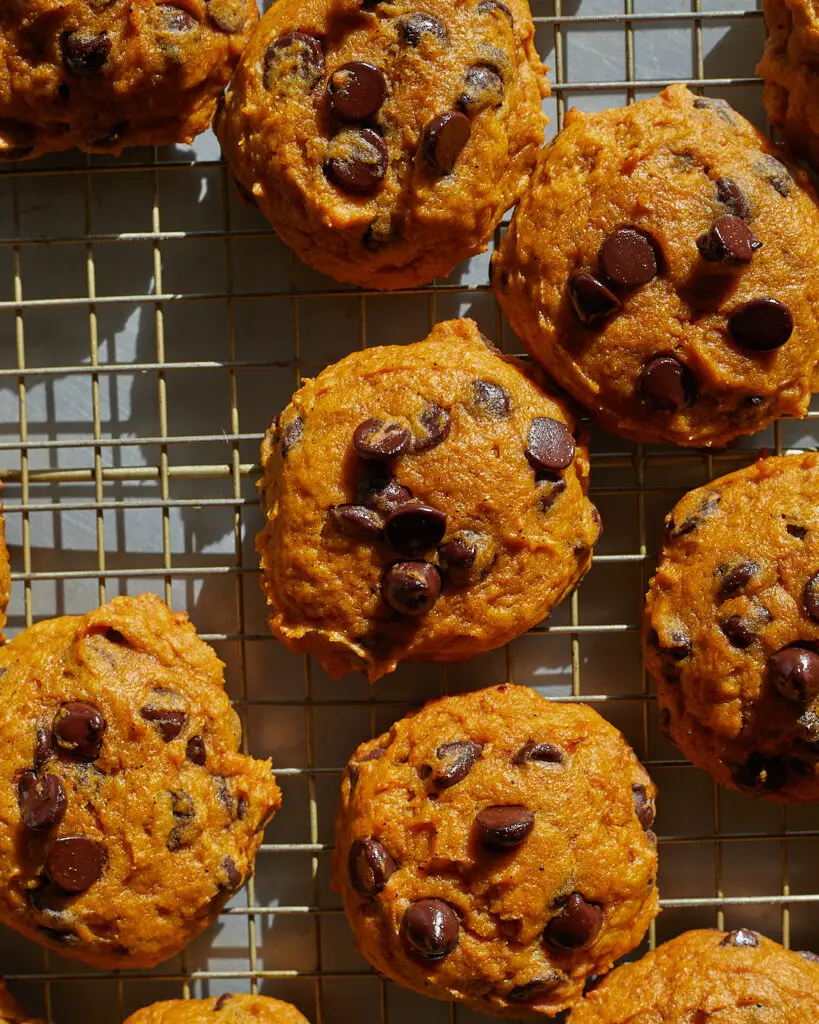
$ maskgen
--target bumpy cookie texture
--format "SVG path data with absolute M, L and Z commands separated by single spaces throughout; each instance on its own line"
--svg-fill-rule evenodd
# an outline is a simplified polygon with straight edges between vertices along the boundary
M 523 372 L 522 365 L 493 351 L 470 319 L 440 323 L 423 343 L 357 351 L 306 382 L 271 428 L 262 445 L 263 491 L 267 523 L 257 538 L 273 633 L 291 649 L 314 654 L 333 676 L 360 669 L 373 681 L 394 670 L 399 659 L 456 661 L 501 645 L 542 620 L 586 572 L 600 528 L 599 513 L 587 499 L 589 456 L 566 409 Z
M 608 970 L 615 959 L 637 946 L 657 910 L 654 786 L 621 734 L 586 705 L 551 703 L 524 686 L 504 685 L 438 700 L 397 722 L 389 732 L 358 747 L 345 771 L 337 817 L 333 877 L 363 956 L 381 973 L 426 995 L 464 1002 L 484 1013 L 510 1017 L 552 1016 L 580 998 L 586 976 Z
M 0 921 L 64 955 L 102 968 L 147 967 L 169 958 L 206 927 L 250 875 L 263 828 L 280 804 L 280 794 L 267 763 L 239 754 L 240 725 L 224 691 L 223 666 L 210 647 L 200 640 L 185 614 L 171 612 L 157 597 L 118 598 L 90 614 L 43 621 L 17 636 L 0 651 Z
M 40 0 L 5 0 L 0 6 L 0 160 L 18 160 L 75 147 L 91 152 L 119 153 L 127 146 L 187 143 L 210 125 L 218 99 L 237 62 L 258 14 L 255 0 Z
M 652 99 L 590 116 L 571 111 L 564 130 L 544 153 L 492 266 L 495 291 L 511 323 L 532 353 L 607 429 L 639 441 L 717 447 L 762 428 L 779 416 L 804 416 L 816 380 L 819 355 L 819 211 L 804 174 L 782 162 L 784 157 L 723 101 L 696 97 L 680 85 Z
M 781 801 L 819 800 L 819 454 L 767 458 L 687 494 L 668 516 L 662 558 L 646 599 L 644 641 L 647 666 L 658 681 L 657 694 L 663 728 L 691 760 L 731 788 Z
M 8 990 L 4 983 L 0 980 L 0 1024 L 42 1024 L 42 1021 L 29 1017 Z
M 283 239 L 307 264 L 338 279 L 378 289 L 408 287 L 448 274 L 457 262 L 484 250 L 504 211 L 520 197 L 534 165 L 546 121 L 539 107 L 549 88 L 534 43 L 534 27 L 526 0 L 426 0 L 418 7 L 413 0 L 278 0 L 263 18 L 246 51 L 215 126 L 226 157 L 245 195 L 258 205 Z
M 137 1011 L 126 1020 L 125 1024 L 284 1024 L 309 1024 L 306 1018 L 291 1004 L 265 996 L 242 994 L 225 994 L 219 997 L 197 1000 L 172 1000 L 156 1003 Z
M 687 931 L 635 961 L 618 967 L 587 995 L 570 1016 L 571 1024 L 757 1024 L 812 1024 L 819 1014 L 819 958 L 809 952 L 795 953 L 751 930 L 744 927 L 728 933 L 712 930 Z
M 757 70 L 764 80 L 764 103 L 769 119 L 781 132 L 785 140 L 795 153 L 809 161 L 819 172 L 819 6 L 815 0 L 764 0 L 765 21 L 768 33 L 765 51 Z

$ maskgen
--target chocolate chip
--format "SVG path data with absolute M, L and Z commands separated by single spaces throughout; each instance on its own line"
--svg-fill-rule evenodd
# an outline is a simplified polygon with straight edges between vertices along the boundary
M 729 599 L 744 589 L 759 572 L 759 565 L 755 562 L 750 560 L 738 564 L 724 575 L 716 597 L 720 603 Z
M 53 723 L 53 732 L 55 741 L 60 748 L 71 753 L 80 760 L 91 762 L 99 757 L 106 726 L 105 719 L 97 707 L 87 702 L 77 701 L 66 703 L 58 710 Z
M 481 64 L 470 66 L 465 72 L 462 91 L 457 104 L 468 114 L 473 115 L 488 107 L 498 107 L 502 105 L 504 97 L 504 85 L 502 77 L 495 68 Z
M 788 534 L 800 540 L 804 540 L 808 533 L 808 529 L 805 527 L 800 525 L 788 523 L 786 526 L 786 530 Z
M 119 646 L 126 645 L 126 641 L 124 635 L 118 630 L 112 628 L 108 628 L 105 633 L 105 638 L 108 642 Z
M 616 230 L 607 237 L 601 247 L 599 256 L 602 268 L 609 280 L 620 287 L 632 289 L 650 282 L 658 273 L 657 259 L 654 242 L 644 233 L 633 227 L 623 227 Z
M 720 946 L 745 947 L 755 948 L 759 946 L 759 935 L 750 929 L 740 928 L 726 934 L 720 943 Z
M 227 1003 L 232 997 L 232 993 L 224 993 L 218 997 L 213 1007 L 213 1011 L 216 1012 L 222 1010 Z
M 99 842 L 83 836 L 71 836 L 57 839 L 50 844 L 45 859 L 45 871 L 52 882 L 65 892 L 77 893 L 86 891 L 101 878 L 107 859 L 105 848 Z
M 206 747 L 202 735 L 193 735 L 188 741 L 186 747 L 186 758 L 193 763 L 199 766 L 204 766 L 207 759 Z
M 566 976 L 560 972 L 555 971 L 544 977 L 540 977 L 520 985 L 514 986 L 507 994 L 507 998 L 510 1002 L 521 1003 L 532 1003 L 551 994 L 566 980 Z
M 425 128 L 422 143 L 422 151 L 427 161 L 436 169 L 442 173 L 448 174 L 453 170 L 459 156 L 471 135 L 471 123 L 465 115 L 458 111 L 447 111 L 432 118 Z
M 810 618 L 819 623 L 819 571 L 808 580 L 804 589 L 803 598 L 805 609 Z
M 426 959 L 436 961 L 445 957 L 454 951 L 459 941 L 459 920 L 454 910 L 446 903 L 438 899 L 423 899 L 410 904 L 404 916 L 404 932 L 410 945 Z
M 403 44 L 414 48 L 419 46 L 424 36 L 428 36 L 432 39 L 442 42 L 448 41 L 448 33 L 446 27 L 436 16 L 423 12 L 416 12 L 403 16 L 399 19 L 397 27 L 399 41 Z
M 373 252 L 379 252 L 399 238 L 401 233 L 398 218 L 394 221 L 392 215 L 386 212 L 382 212 L 369 224 L 362 239 L 363 246 Z
M 344 189 L 355 192 L 366 192 L 371 190 L 383 180 L 386 174 L 388 162 L 388 151 L 385 142 L 377 132 L 369 128 L 345 129 L 336 134 L 328 145 L 326 170 L 331 180 Z
M 750 263 L 755 251 L 761 248 L 762 244 L 743 220 L 736 216 L 725 216 L 718 219 L 708 232 L 697 238 L 697 247 L 702 257 L 709 262 L 720 262 L 736 264 Z
M 196 811 L 192 798 L 186 793 L 178 791 L 169 793 L 171 804 L 172 815 L 177 823 L 170 832 L 166 844 L 169 851 L 174 852 L 183 847 L 190 845 L 193 841 L 195 834 L 194 822 L 196 817 Z
M 795 647 L 788 647 L 771 655 L 767 663 L 769 679 L 780 695 L 787 700 L 797 703 L 803 703 L 819 695 L 819 654 L 807 649 Z
M 330 74 L 327 89 L 327 97 L 330 110 L 333 115 L 343 121 L 352 122 L 367 120 L 379 110 L 386 96 L 387 84 L 383 73 L 372 64 L 362 61 L 353 61 L 343 65 Z
M 510 25 L 514 26 L 514 17 L 509 7 L 500 0 L 480 0 L 477 7 L 477 12 L 485 14 L 497 10 L 501 12 L 509 21 Z
M 430 401 L 423 409 L 418 420 L 421 430 L 421 434 L 416 434 L 413 440 L 413 451 L 419 454 L 437 446 L 448 438 L 451 428 L 451 419 L 447 410 L 435 403 Z
M 696 97 L 693 103 L 694 109 L 700 109 L 709 110 L 715 113 L 728 123 L 734 125 L 733 111 L 729 104 L 723 98 L 700 97 Z
M 714 492 L 707 492 L 703 497 L 699 508 L 695 513 L 685 519 L 680 525 L 675 525 L 673 519 L 669 519 L 667 523 L 667 530 L 669 538 L 676 538 L 687 535 L 699 527 L 705 519 L 709 518 L 717 509 L 721 500 L 721 494 Z
M 76 31 L 63 33 L 60 42 L 63 62 L 68 72 L 76 77 L 88 77 L 99 73 L 109 58 L 112 46 L 111 40 L 106 30 L 96 35 L 87 35 Z
M 300 416 L 295 416 L 287 425 L 281 429 L 281 453 L 283 458 L 286 458 L 289 453 L 302 438 L 304 431 L 304 422 Z
M 404 561 L 390 566 L 385 573 L 382 582 L 382 593 L 386 602 L 395 610 L 402 614 L 413 616 L 425 614 L 430 611 L 440 595 L 441 589 L 441 577 L 436 567 L 424 561 Z
M 584 271 L 574 271 L 569 275 L 568 284 L 568 293 L 576 315 L 581 322 L 588 324 L 607 317 L 611 315 L 621 308 L 621 302 L 605 285 L 588 272 Z
M 398 483 L 380 463 L 370 463 L 367 476 L 358 486 L 356 492 L 357 501 L 366 507 L 386 516 L 396 508 L 412 499 L 412 492 Z
M 352 886 L 363 895 L 372 897 L 382 892 L 389 879 L 396 869 L 395 861 L 380 842 L 372 838 L 354 840 L 349 851 L 348 866 Z
M 227 34 L 236 34 L 244 28 L 247 20 L 245 0 L 205 0 L 206 7 L 210 19 L 217 29 Z
M 573 461 L 576 448 L 575 442 L 565 423 L 549 417 L 537 417 L 532 420 L 525 453 L 530 464 L 536 469 L 556 472 L 567 468 Z
M 394 510 L 386 519 L 384 534 L 387 542 L 399 552 L 412 556 L 418 556 L 437 544 L 443 537 L 446 531 L 446 515 L 434 507 L 420 503 L 407 503 Z
M 470 406 L 472 410 L 498 420 L 508 418 L 511 412 L 511 397 L 506 388 L 496 383 L 485 380 L 472 381 Z
M 331 507 L 329 513 L 331 519 L 338 530 L 346 536 L 369 539 L 378 539 L 382 536 L 384 521 L 378 513 L 363 506 L 347 504 Z
M 770 154 L 766 154 L 756 168 L 760 174 L 784 199 L 790 196 L 793 184 L 793 179 L 785 166 L 778 160 Z
M 476 823 L 485 844 L 492 848 L 508 849 L 517 846 L 531 834 L 534 826 L 534 814 L 523 805 L 494 805 L 483 809 L 476 816 Z
M 736 784 L 741 788 L 764 793 L 774 793 L 781 789 L 787 781 L 789 767 L 788 763 L 784 758 L 776 757 L 767 757 L 759 752 L 753 751 L 744 764 L 731 765 L 731 774 Z
M 738 307 L 730 316 L 728 322 L 728 329 L 735 343 L 742 348 L 754 351 L 771 351 L 784 345 L 792 335 L 794 327 L 793 317 L 787 306 L 773 298 L 764 297 L 751 300 Z
M 655 819 L 655 805 L 653 800 L 648 797 L 645 786 L 638 784 L 633 784 L 632 789 L 633 799 L 636 815 L 640 823 L 644 830 L 650 829 Z
M 179 736 L 188 720 L 187 713 L 178 710 L 157 708 L 151 705 L 146 705 L 140 709 L 140 714 L 143 719 L 156 725 L 164 742 L 170 742 Z
M 511 762 L 516 765 L 522 765 L 531 761 L 554 764 L 562 764 L 565 759 L 565 752 L 560 748 L 550 743 L 537 743 L 529 741 L 515 753 Z
M 375 418 L 370 418 L 357 426 L 353 435 L 353 445 L 357 454 L 365 459 L 388 460 L 405 452 L 411 447 L 412 437 L 408 428 L 396 422 L 385 421 Z
M 745 220 L 750 220 L 752 213 L 750 203 L 746 195 L 735 182 L 727 178 L 723 178 L 716 181 L 717 198 L 730 214 Z
M 453 741 L 439 746 L 435 752 L 437 757 L 442 763 L 432 767 L 432 784 L 438 789 L 448 789 L 463 780 L 469 773 L 476 762 L 480 759 L 483 748 L 480 744 L 469 741 Z
M 535 474 L 535 480 L 537 491 L 537 502 L 540 512 L 545 513 L 551 509 L 558 497 L 566 490 L 567 484 L 565 479 L 561 477 L 555 477 L 554 474 L 540 471 Z
M 588 946 L 598 934 L 603 924 L 603 909 L 597 904 L 586 901 L 580 893 L 573 893 L 563 904 L 558 914 L 551 919 L 544 932 L 544 938 L 548 944 L 558 949 L 572 950 Z
M 683 409 L 692 402 L 698 390 L 692 372 L 676 359 L 670 356 L 658 356 L 645 364 L 639 377 L 639 390 L 641 399 L 648 408 L 653 411 L 673 414 Z
M 52 733 L 44 726 L 37 727 L 33 759 L 34 768 L 37 769 L 53 754 L 54 744 Z
M 448 573 L 455 573 L 467 571 L 473 566 L 477 556 L 477 549 L 475 545 L 468 542 L 462 538 L 456 537 L 439 547 L 438 551 L 441 568 Z
M 243 877 L 232 858 L 226 855 L 221 862 L 221 870 L 224 877 L 224 881 L 220 881 L 219 888 L 225 890 L 234 891 L 239 889 L 243 883 Z
M 807 961 L 815 963 L 819 963 L 819 955 L 811 951 L 806 950 L 798 951 L 798 955 Z
M 751 646 L 756 640 L 756 634 L 750 627 L 745 619 L 739 615 L 733 615 L 720 623 L 720 627 L 732 646 L 739 649 L 745 649 Z
M 34 772 L 27 771 L 19 778 L 18 797 L 22 824 L 27 828 L 33 831 L 48 829 L 60 823 L 66 814 L 67 798 L 61 780 L 56 776 L 47 774 L 38 780 Z
M 190 13 L 170 3 L 159 3 L 155 7 L 156 18 L 159 31 L 176 34 L 190 32 L 198 27 L 198 22 Z
M 266 90 L 271 90 L 274 84 L 274 80 L 283 76 L 294 78 L 308 89 L 313 87 L 324 75 L 324 53 L 321 41 L 316 37 L 299 32 L 293 32 L 276 39 L 267 49 L 264 56 L 263 83 Z

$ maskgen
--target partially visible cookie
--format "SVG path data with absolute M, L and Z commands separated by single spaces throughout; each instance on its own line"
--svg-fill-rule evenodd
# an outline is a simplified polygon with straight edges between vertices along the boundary
M 493 287 L 511 324 L 534 356 L 606 429 L 635 440 L 719 448 L 784 416 L 804 416 L 819 373 L 819 207 L 805 175 L 724 102 L 697 96 L 676 85 L 652 99 L 595 114 L 569 113 L 563 132 L 542 152 L 530 185 L 492 262 Z
M 687 931 L 633 962 L 621 965 L 600 982 L 572 1012 L 570 1024 L 813 1024 L 819 1017 L 819 958 L 813 952 L 794 953 L 750 929 L 743 928 L 727 933 L 714 930 Z
M 315 655 L 334 677 L 359 669 L 373 682 L 405 660 L 459 661 L 499 646 L 543 620 L 586 572 L 601 527 L 598 512 L 586 497 L 589 462 L 584 440 L 566 407 L 529 377 L 521 362 L 504 358 L 486 342 L 471 319 L 439 323 L 424 342 L 356 351 L 304 383 L 263 440 L 261 458 L 264 474 L 260 484 L 268 521 L 257 537 L 271 630 L 291 649 Z
M 763 4 L 768 35 L 764 55 L 756 70 L 764 79 L 764 105 L 769 119 L 781 132 L 784 139 L 796 154 L 810 162 L 815 170 L 819 171 L 819 4 L 814 0 L 764 0 Z
M 667 518 L 662 556 L 647 597 L 644 618 L 645 664 L 657 680 L 657 696 L 663 729 L 692 761 L 730 788 L 780 801 L 819 800 L 819 453 L 768 458 L 686 494 Z
M 242 193 L 266 215 L 282 239 L 309 265 L 340 280 L 371 288 L 387 289 L 414 286 L 448 274 L 459 261 L 484 250 L 503 213 L 521 196 L 535 162 L 546 120 L 540 105 L 549 88 L 534 43 L 534 27 L 527 0 L 365 0 L 276 0 L 255 30 L 214 127 Z
M 172 957 L 209 924 L 251 873 L 264 827 L 280 805 L 281 795 L 267 763 L 239 754 L 240 723 L 224 691 L 223 666 L 211 648 L 198 638 L 186 615 L 172 612 L 153 594 L 133 598 L 119 597 L 88 615 L 57 618 L 35 624 L 0 649 L 0 921 L 65 956 L 107 969 L 148 967 Z
M 90 152 L 120 153 L 126 147 L 188 142 L 209 127 L 219 97 L 232 72 L 258 16 L 256 0 L 62 0 L 4 0 L 0 5 L 0 160 L 18 160 L 75 147 Z
M 656 838 L 650 829 L 654 819 L 656 789 L 621 734 L 587 705 L 549 702 L 530 689 L 510 684 L 436 700 L 397 722 L 388 732 L 359 746 L 345 770 L 337 815 L 333 876 L 362 955 L 385 976 L 429 996 L 465 1003 L 481 1012 L 505 1017 L 550 1017 L 579 999 L 587 976 L 608 971 L 614 960 L 636 947 L 658 910 Z
M 171 1000 L 152 1004 L 137 1011 L 127 1018 L 125 1024 L 223 1024 L 309 1024 L 305 1017 L 291 1004 L 275 999 L 258 995 L 238 994 L 227 994 L 207 999 Z
M 8 990 L 5 984 L 0 980 L 0 1024 L 42 1024 L 42 1021 L 36 1020 L 27 1014 Z

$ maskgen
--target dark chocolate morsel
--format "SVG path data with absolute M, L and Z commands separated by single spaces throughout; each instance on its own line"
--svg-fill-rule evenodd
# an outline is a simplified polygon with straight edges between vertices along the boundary
M 650 829 L 655 819 L 655 805 L 653 800 L 648 797 L 645 786 L 638 784 L 632 784 L 632 793 L 636 816 L 644 830 Z
M 523 805 L 494 805 L 483 809 L 476 816 L 476 823 L 486 845 L 493 848 L 507 849 L 517 846 L 530 835 L 534 826 L 534 814 Z
M 717 509 L 721 501 L 721 493 L 708 491 L 703 495 L 699 509 L 677 525 L 670 516 L 666 525 L 667 533 L 670 538 L 676 538 L 687 535 L 699 527 L 705 519 L 709 518 Z
M 361 482 L 356 489 L 356 499 L 360 504 L 385 516 L 401 505 L 408 501 L 412 500 L 412 493 L 406 488 L 400 485 L 379 462 L 370 462 L 368 474 Z
M 786 759 L 778 757 L 768 757 L 757 751 L 753 751 L 744 764 L 735 764 L 730 767 L 733 780 L 740 788 L 761 793 L 773 793 L 778 791 L 786 784 L 789 770 L 789 765 Z
M 644 365 L 639 378 L 639 390 L 642 401 L 652 411 L 674 414 L 680 411 L 690 404 L 696 396 L 697 390 L 696 383 L 690 370 L 676 359 L 670 356 L 657 356 Z
M 565 759 L 565 753 L 561 748 L 549 743 L 537 743 L 529 741 L 515 753 L 511 762 L 516 765 L 522 765 L 530 761 L 554 764 L 562 764 Z
M 87 35 L 77 31 L 67 31 L 62 34 L 60 42 L 63 63 L 70 74 L 76 77 L 89 77 L 100 72 L 108 60 L 112 46 L 111 39 L 106 31 L 93 35 Z
M 362 505 L 338 505 L 330 508 L 329 514 L 336 528 L 342 533 L 348 536 L 367 539 L 378 539 L 382 536 L 384 521 L 380 514 Z
M 806 612 L 813 621 L 819 623 L 819 572 L 816 572 L 808 581 L 805 586 L 803 594 L 803 600 Z
M 364 61 L 355 61 L 344 64 L 330 74 L 327 89 L 328 104 L 333 115 L 341 120 L 349 122 L 363 121 L 370 118 L 379 110 L 386 96 L 387 84 L 384 75 L 376 66 Z
M 586 901 L 582 895 L 575 892 L 563 903 L 557 915 L 551 919 L 544 932 L 544 940 L 554 948 L 567 950 L 583 948 L 589 945 L 597 935 L 602 927 L 604 914 L 602 909 L 598 904 Z
M 167 743 L 177 738 L 184 728 L 188 718 L 186 713 L 179 710 L 158 708 L 148 704 L 140 709 L 140 714 L 143 719 L 156 725 L 163 740 Z
M 204 766 L 207 759 L 207 754 L 204 739 L 201 735 L 194 735 L 188 741 L 186 747 L 186 758 L 198 766 Z
M 65 892 L 75 893 L 84 892 L 97 882 L 101 877 L 107 861 L 107 854 L 101 843 L 84 836 L 69 836 L 54 840 L 49 846 L 45 860 L 45 872 L 52 882 Z
M 472 382 L 470 408 L 491 418 L 501 420 L 509 417 L 512 405 L 511 397 L 507 389 L 501 385 L 487 380 L 476 380 Z
M 396 869 L 395 861 L 380 842 L 372 838 L 355 840 L 352 844 L 349 852 L 348 865 L 351 883 L 358 892 L 366 896 L 376 896 L 382 891 Z
M 368 192 L 375 188 L 386 176 L 389 159 L 387 147 L 384 141 L 376 131 L 370 128 L 346 128 L 337 133 L 328 144 L 326 170 L 331 180 L 340 187 L 353 192 Z
M 576 447 L 574 439 L 565 423 L 549 417 L 537 417 L 532 420 L 525 453 L 528 460 L 535 469 L 557 472 L 566 468 L 571 464 L 574 458 Z
M 213 1007 L 213 1011 L 217 1012 L 223 1009 L 224 1007 L 232 997 L 232 993 L 224 993 L 219 996 L 215 1003 Z
M 35 744 L 33 758 L 33 764 L 35 769 L 39 768 L 53 753 L 54 747 L 54 742 L 52 732 L 44 726 L 38 726 L 36 732 Z
M 407 561 L 396 563 L 389 567 L 385 573 L 382 582 L 382 593 L 385 600 L 394 610 L 402 614 L 413 616 L 426 614 L 436 602 L 441 593 L 441 578 L 438 569 L 429 563 L 421 561 Z
M 811 700 L 819 694 L 819 655 L 812 650 L 796 647 L 788 647 L 771 655 L 767 663 L 769 679 L 780 695 L 790 702 L 803 703 Z
M 106 727 L 105 718 L 96 706 L 87 702 L 74 701 L 63 704 L 56 713 L 53 725 L 53 733 L 56 743 L 61 749 L 71 753 L 78 759 L 89 762 L 96 760 L 99 756 Z
M 284 459 L 289 453 L 302 438 L 304 431 L 304 422 L 300 416 L 295 416 L 286 426 L 281 429 L 281 454 Z
M 478 13 L 490 13 L 495 10 L 500 11 L 509 21 L 510 25 L 514 26 L 514 17 L 509 7 L 500 0 L 480 0 L 477 6 Z
M 245 4 L 236 2 L 236 0 L 204 0 L 211 21 L 217 29 L 227 34 L 235 34 L 241 31 L 245 26 L 247 19 Z
M 425 504 L 409 502 L 398 507 L 387 517 L 384 530 L 385 538 L 390 545 L 403 554 L 414 556 L 418 556 L 438 544 L 446 532 L 447 517 L 444 513 L 433 507 Z
M 161 32 L 172 34 L 178 34 L 193 31 L 198 27 L 198 22 L 191 14 L 181 8 L 170 3 L 158 3 L 155 8 L 157 29 Z
M 759 935 L 750 929 L 740 928 L 726 934 L 719 944 L 722 946 L 745 947 L 755 948 L 759 946 Z
M 465 115 L 459 111 L 450 110 L 433 117 L 427 125 L 424 131 L 422 146 L 423 153 L 427 161 L 438 171 L 445 174 L 451 173 L 463 149 L 471 136 L 471 123 Z
M 263 81 L 264 87 L 269 90 L 273 87 L 275 78 L 283 71 L 294 76 L 308 88 L 312 88 L 322 78 L 324 71 L 324 53 L 321 41 L 317 38 L 300 32 L 293 32 L 280 37 L 273 42 L 267 49 L 264 56 Z
M 607 278 L 617 286 L 632 289 L 650 282 L 658 273 L 657 257 L 654 243 L 645 233 L 633 227 L 621 227 L 610 234 L 602 244 L 599 257 L 602 268 Z
M 436 17 L 425 12 L 415 12 L 402 16 L 398 21 L 397 29 L 399 41 L 404 45 L 415 48 L 419 46 L 425 36 L 440 42 L 446 42 L 448 38 L 447 30 L 444 24 Z
M 784 345 L 792 335 L 794 328 L 793 318 L 789 308 L 775 298 L 761 297 L 747 302 L 739 307 L 728 317 L 728 329 L 735 343 L 741 348 L 752 351 L 772 351 Z
M 234 891 L 239 889 L 243 882 L 243 877 L 235 863 L 231 857 L 224 856 L 221 865 L 224 881 L 220 881 L 219 888 Z
M 21 820 L 24 826 L 33 831 L 45 830 L 57 825 L 64 819 L 67 805 L 67 798 L 61 781 L 57 776 L 45 774 L 39 780 L 34 772 L 26 771 L 20 778 L 18 792 Z
M 439 547 L 438 552 L 440 567 L 446 574 L 467 574 L 474 564 L 477 557 L 477 547 L 462 537 L 455 537 Z
M 454 741 L 440 745 L 436 750 L 436 756 L 441 763 L 432 767 L 432 784 L 438 789 L 447 789 L 462 781 L 468 774 L 474 765 L 481 757 L 483 749 L 481 745 L 470 741 Z
M 613 292 L 591 274 L 585 271 L 573 271 L 570 275 L 568 281 L 568 291 L 571 302 L 578 319 L 583 323 L 588 324 L 607 317 L 611 315 L 621 308 L 621 302 Z
M 738 564 L 724 575 L 717 594 L 717 601 L 722 602 L 728 600 L 744 589 L 759 572 L 759 565 L 753 561 L 749 560 Z
M 453 952 L 458 945 L 460 926 L 457 914 L 448 904 L 438 899 L 423 899 L 410 904 L 404 916 L 404 933 L 408 942 L 414 950 L 428 960 L 440 960 Z
M 385 422 L 377 418 L 370 418 L 357 426 L 353 435 L 353 445 L 357 454 L 365 459 L 386 460 L 396 457 L 409 449 L 412 443 L 412 437 L 408 428 L 400 423 L 389 421 Z
M 762 245 L 743 219 L 734 215 L 718 218 L 709 231 L 698 238 L 697 247 L 702 257 L 709 262 L 720 262 L 736 264 L 750 263 L 754 253 Z
M 429 402 L 424 408 L 418 418 L 418 422 L 422 432 L 413 438 L 413 451 L 418 454 L 430 450 L 447 439 L 451 429 L 451 417 L 447 410 L 433 402 Z
M 566 980 L 566 976 L 558 971 L 554 971 L 547 976 L 537 978 L 523 984 L 513 987 L 507 994 L 507 999 L 514 1003 L 532 1003 L 551 994 Z
M 739 615 L 732 615 L 722 622 L 720 624 L 721 629 L 732 646 L 739 649 L 745 649 L 751 646 L 757 638 L 756 634 L 751 628 L 745 619 Z
M 748 198 L 735 182 L 727 178 L 721 178 L 716 181 L 717 199 L 726 209 L 728 213 L 744 220 L 750 219 L 752 212 Z
M 462 91 L 457 103 L 465 113 L 472 115 L 488 107 L 499 107 L 503 103 L 504 95 L 504 84 L 501 76 L 497 69 L 483 64 L 479 64 L 468 67 L 464 75 Z

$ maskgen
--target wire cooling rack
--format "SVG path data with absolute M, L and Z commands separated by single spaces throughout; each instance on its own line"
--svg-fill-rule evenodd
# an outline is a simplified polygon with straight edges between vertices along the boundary
M 315 1024 L 407 1024 L 422 1015 L 429 1024 L 470 1024 L 485 1018 L 380 981 L 360 958 L 329 880 L 333 813 L 342 766 L 356 744 L 428 697 L 513 679 L 561 699 L 583 698 L 623 730 L 661 787 L 658 821 L 663 912 L 646 939 L 652 945 L 690 927 L 750 925 L 796 948 L 819 947 L 815 866 L 819 852 L 819 808 L 782 809 L 716 789 L 709 777 L 688 765 L 658 731 L 651 685 L 640 666 L 640 605 L 654 561 L 664 515 L 683 491 L 744 463 L 759 445 L 773 451 L 816 447 L 819 411 L 806 421 L 782 423 L 730 453 L 705 456 L 672 448 L 636 446 L 600 432 L 593 433 L 592 491 L 607 528 L 589 576 L 548 622 L 505 648 L 463 665 L 405 665 L 370 691 L 362 679 L 329 680 L 315 663 L 284 651 L 267 631 L 252 541 L 261 519 L 255 492 L 259 437 L 300 380 L 358 346 L 421 339 L 435 321 L 466 313 L 509 352 L 519 349 L 487 286 L 488 254 L 474 259 L 430 288 L 388 296 L 346 288 L 303 267 L 232 190 L 212 135 L 190 148 L 129 151 L 119 160 L 69 154 L 3 169 L 0 184 L 0 459 L 14 578 L 9 634 L 50 615 L 84 612 L 116 594 L 153 590 L 189 614 L 226 663 L 229 690 L 243 719 L 246 750 L 273 758 L 285 800 L 258 857 L 256 877 L 231 903 L 217 924 L 178 957 L 150 972 L 106 975 L 62 959 L 6 931 L 0 932 L 1 969 L 29 1008 L 58 1022 L 112 1023 L 154 999 L 256 990 L 294 1001 Z M 555 131 L 570 105 L 593 111 L 650 95 L 673 79 L 725 98 L 760 125 L 765 125 L 754 67 L 765 36 L 756 0 L 534 0 L 539 48 L 555 83 L 547 108 Z

